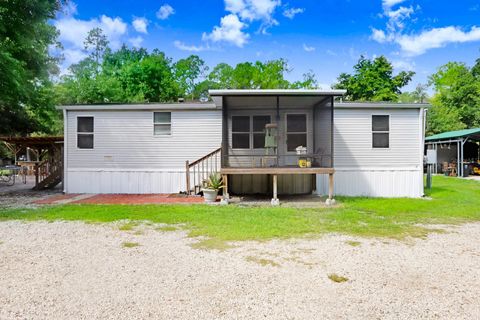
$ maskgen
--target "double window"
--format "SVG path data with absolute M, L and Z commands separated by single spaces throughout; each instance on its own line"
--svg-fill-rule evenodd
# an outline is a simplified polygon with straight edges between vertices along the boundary
M 265 125 L 271 122 L 271 117 L 268 115 L 259 115 L 257 116 L 232 116 L 232 149 L 239 149 L 255 149 L 264 148 L 265 144 Z
M 372 148 L 389 148 L 389 134 L 390 120 L 389 115 L 372 115 Z
M 153 115 L 154 135 L 159 135 L 167 136 L 171 135 L 171 112 L 154 112 Z
M 80 149 L 94 149 L 94 117 L 77 117 L 77 147 Z

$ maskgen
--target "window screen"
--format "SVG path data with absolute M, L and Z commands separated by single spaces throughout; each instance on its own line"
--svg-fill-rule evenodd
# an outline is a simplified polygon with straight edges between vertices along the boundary
M 252 117 L 253 127 L 253 148 L 264 148 L 265 146 L 265 125 L 271 122 L 271 117 L 269 116 L 254 116 Z
M 77 117 L 77 148 L 82 149 L 94 149 L 94 117 Z
M 232 148 L 237 149 L 250 149 L 250 116 L 232 116 Z
M 307 147 L 307 118 L 306 114 L 287 114 L 287 151 L 292 152 L 296 151 L 296 148 L 300 146 Z
M 389 148 L 389 115 L 372 115 L 372 148 Z
M 153 121 L 154 125 L 154 135 L 171 135 L 171 112 L 154 112 L 154 117 Z

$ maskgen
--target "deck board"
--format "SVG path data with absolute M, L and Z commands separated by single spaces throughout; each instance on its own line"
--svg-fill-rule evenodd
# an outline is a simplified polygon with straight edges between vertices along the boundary
M 229 175 L 238 174 L 331 174 L 335 172 L 335 168 L 310 168 L 288 167 L 283 167 L 261 168 L 253 168 L 243 167 L 241 168 L 221 168 L 220 173 L 223 174 L 231 174 Z

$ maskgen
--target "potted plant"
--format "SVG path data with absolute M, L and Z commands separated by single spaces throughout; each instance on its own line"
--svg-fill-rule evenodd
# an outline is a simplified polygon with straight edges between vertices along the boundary
M 204 185 L 202 189 L 204 197 L 205 202 L 210 203 L 215 202 L 218 194 L 218 192 L 222 187 L 223 189 L 223 181 L 221 175 L 217 172 L 213 172 L 215 173 L 210 174 L 209 178 L 204 181 Z

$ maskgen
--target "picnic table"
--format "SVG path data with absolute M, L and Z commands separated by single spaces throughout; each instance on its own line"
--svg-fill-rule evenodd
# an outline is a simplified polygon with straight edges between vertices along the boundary
M 13 186 L 15 184 L 17 177 L 21 175 L 22 180 L 25 185 L 26 183 L 26 173 L 23 167 L 18 166 L 14 165 L 7 165 L 3 166 L 0 166 L 0 183 L 3 183 L 9 186 Z

